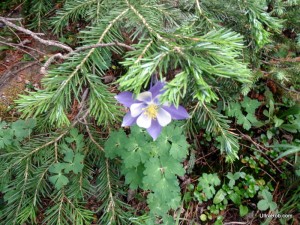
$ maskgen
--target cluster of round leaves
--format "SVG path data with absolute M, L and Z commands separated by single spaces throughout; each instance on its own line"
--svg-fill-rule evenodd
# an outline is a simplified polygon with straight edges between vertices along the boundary
M 195 199 L 202 203 L 207 201 L 211 199 L 213 204 L 206 208 L 210 211 L 201 215 L 201 220 L 205 221 L 207 217 L 210 219 L 212 218 L 211 214 L 218 215 L 220 211 L 226 208 L 229 200 L 233 202 L 236 206 L 239 206 L 239 212 L 241 217 L 242 217 L 248 214 L 249 210 L 245 203 L 245 199 L 254 198 L 256 195 L 262 199 L 257 202 L 257 208 L 262 211 L 264 211 L 268 209 L 273 210 L 277 209 L 277 204 L 273 201 L 273 197 L 271 193 L 272 188 L 269 183 L 267 185 L 263 179 L 255 179 L 252 175 L 241 172 L 237 172 L 233 173 L 229 172 L 225 175 L 228 181 L 222 182 L 216 173 L 211 174 L 203 173 L 201 177 L 199 178 L 199 182 L 194 192 Z M 222 184 L 221 188 L 218 189 L 217 186 L 219 186 Z

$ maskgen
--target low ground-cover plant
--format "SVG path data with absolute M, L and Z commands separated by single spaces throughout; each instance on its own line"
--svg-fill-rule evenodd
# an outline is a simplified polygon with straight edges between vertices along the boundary
M 207 211 L 203 213 L 200 217 L 201 221 L 206 221 L 206 218 L 211 219 L 215 216 L 220 214 L 220 211 L 226 211 L 226 209 L 231 202 L 234 203 L 237 208 L 239 208 L 239 215 L 242 217 L 250 213 L 249 207 L 246 202 L 250 203 L 257 202 L 256 206 L 258 210 L 263 211 L 269 209 L 273 211 L 277 208 L 277 204 L 273 200 L 270 190 L 274 190 L 270 183 L 267 184 L 264 179 L 256 179 L 251 175 L 244 172 L 238 172 L 232 173 L 230 172 L 225 175 L 224 179 L 225 181 L 221 183 L 221 181 L 217 174 L 208 174 L 204 173 L 198 180 L 198 183 L 193 193 L 195 199 L 201 203 L 212 199 L 212 204 L 207 207 Z M 261 200 L 254 200 L 253 198 L 259 198 L 260 196 Z M 253 199 L 249 201 L 248 199 Z M 253 205 L 249 206 L 253 207 Z

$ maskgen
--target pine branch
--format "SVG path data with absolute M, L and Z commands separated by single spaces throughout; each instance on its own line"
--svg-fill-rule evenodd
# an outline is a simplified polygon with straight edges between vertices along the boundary
M 210 25 L 213 29 L 216 29 L 215 25 L 210 18 L 207 17 L 203 11 L 200 5 L 200 4 L 199 0 L 195 0 L 197 10 L 198 10 L 199 15 L 205 19 Z
M 63 138 L 68 132 L 69 131 L 66 131 L 64 132 L 54 139 L 51 139 L 53 140 L 47 142 L 40 146 L 28 152 L 22 157 L 21 157 L 18 159 L 8 167 L 4 170 L 0 177 L 6 176 L 9 171 L 16 166 L 25 160 L 26 160 L 34 154 L 43 149 L 53 144 Z M 3 158 L 7 156 L 7 154 L 2 154 L 0 157 Z M 18 154 L 17 152 L 16 154 Z
M 134 64 L 138 64 L 142 59 L 153 43 L 153 40 L 150 40 L 149 42 L 142 51 L 140 55 L 139 55 L 134 63 Z
M 221 144 L 220 149 L 222 153 L 225 152 L 229 161 L 232 161 L 238 157 L 237 153 L 239 149 L 238 136 L 230 130 L 230 127 L 228 123 L 230 122 L 225 116 L 219 113 L 215 110 L 203 103 L 197 103 L 193 110 L 191 114 L 192 118 L 189 122 L 188 128 L 189 126 L 190 128 L 192 124 L 189 123 L 197 123 L 205 127 L 207 131 L 216 135 L 216 137 L 220 143 Z M 189 128 L 192 133 L 193 131 Z M 219 140 L 218 136 L 220 137 Z
M 188 80 L 192 79 L 195 85 L 192 85 L 196 90 L 193 97 L 197 98 L 201 101 L 209 102 L 218 99 L 217 95 L 213 92 L 213 88 L 210 84 L 209 80 L 216 76 L 233 79 L 240 82 L 249 83 L 251 76 L 250 70 L 239 59 L 241 50 L 243 46 L 242 37 L 234 32 L 223 29 L 214 30 L 202 36 L 194 38 L 190 34 L 191 38 L 187 39 L 184 33 L 181 40 L 177 35 L 169 34 L 169 38 L 173 37 L 177 41 L 169 47 L 165 46 L 162 47 L 163 43 L 157 40 L 152 42 L 142 42 L 134 46 L 138 50 L 128 52 L 126 59 L 122 64 L 129 67 L 128 72 L 122 77 L 118 81 L 122 90 L 133 90 L 136 94 L 148 83 L 152 74 L 158 73 L 161 77 L 166 75 L 169 71 L 181 69 L 189 77 L 184 79 L 185 76 L 175 76 L 176 81 L 172 81 L 167 85 L 166 90 L 162 97 L 161 101 L 167 101 L 178 106 L 180 97 L 184 97 L 186 90 Z M 139 75 L 139 79 L 135 78 Z
M 170 46 L 170 43 L 157 32 L 152 28 L 152 27 L 147 21 L 139 12 L 134 6 L 130 4 L 128 0 L 125 0 L 125 1 L 128 6 L 136 15 L 142 22 L 147 29 L 148 29 L 150 33 L 154 34 L 159 40 L 163 42 L 169 46 Z
M 63 26 L 64 28 L 70 20 L 74 21 L 80 18 L 81 17 L 86 18 L 87 16 L 86 15 L 89 8 L 95 7 L 96 4 L 100 2 L 101 1 L 95 0 L 76 0 L 72 1 L 68 1 L 64 4 L 63 9 L 62 9 L 57 12 L 55 17 L 53 18 L 54 32 L 57 33 L 62 30 Z
M 113 36 L 116 34 L 114 27 L 122 17 L 126 14 L 129 9 L 119 9 L 108 16 L 101 26 L 92 28 L 85 40 L 84 46 L 77 49 L 79 54 L 73 54 L 73 51 L 69 53 L 70 55 L 60 67 L 50 71 L 42 81 L 46 88 L 17 100 L 19 109 L 23 112 L 23 116 L 36 116 L 45 114 L 46 120 L 52 125 L 60 126 L 70 124 L 70 120 L 67 115 L 67 113 L 73 103 L 73 98 L 78 100 L 81 98 L 80 94 L 87 83 L 90 90 L 89 101 L 89 111 L 91 116 L 94 116 L 98 124 L 105 122 L 106 125 L 117 118 L 120 113 L 117 109 L 119 107 L 114 104 L 113 95 L 107 90 L 107 86 L 102 84 L 101 79 L 97 74 L 103 75 L 111 62 L 109 49 L 103 48 L 93 48 L 97 45 L 102 46 L 106 42 L 114 49 L 119 46 L 126 47 L 130 47 L 119 42 L 117 37 Z M 49 60 L 46 66 L 56 57 L 63 57 L 55 55 Z M 79 52 L 83 49 L 87 49 L 83 52 Z
M 95 48 L 92 48 L 84 57 L 81 61 L 79 65 L 77 65 L 75 69 L 69 76 L 67 80 L 65 80 L 64 84 L 61 85 L 57 91 L 58 92 L 62 91 L 65 87 L 71 80 L 79 71 L 84 65 L 95 50 Z M 127 13 L 128 9 L 127 9 L 122 12 L 112 21 L 110 23 L 103 32 L 102 34 L 97 42 L 97 44 L 103 43 L 102 42 L 105 36 L 109 31 L 114 24 L 123 16 Z
M 82 51 L 83 51 L 96 48 L 103 47 L 117 46 L 126 48 L 130 50 L 135 50 L 134 48 L 130 46 L 123 43 L 115 42 L 113 43 L 100 43 L 92 45 L 80 47 L 69 53 L 65 55 L 58 53 L 51 56 L 44 64 L 41 68 L 40 72 L 45 75 L 47 72 L 48 68 L 56 59 L 60 59 L 65 60 L 71 56 L 71 55 L 79 53 Z
M 29 175 L 28 172 L 29 174 L 29 160 L 27 157 L 26 163 L 26 167 L 24 173 L 24 182 L 19 203 L 15 212 L 15 219 L 13 221 L 13 225 L 15 225 L 17 222 L 18 215 L 24 200 L 25 193 Z
M 95 151 L 96 157 L 93 158 L 94 162 L 99 168 L 98 182 L 95 191 L 95 195 L 102 203 L 100 209 L 102 214 L 99 220 L 99 224 L 121 224 L 125 225 L 129 224 L 129 220 L 131 216 L 130 206 L 124 203 L 120 198 L 122 194 L 118 188 L 120 180 L 120 176 L 118 173 L 118 169 L 114 163 L 110 161 L 104 156 L 103 147 L 98 144 L 99 140 L 94 138 L 90 130 L 89 131 L 91 134 L 91 145 Z
M 49 168 L 53 165 L 54 162 L 53 162 L 48 165 L 46 165 L 46 167 L 41 174 L 37 182 L 35 184 L 34 182 L 35 188 L 33 198 L 32 204 L 35 208 L 37 206 L 37 202 L 42 203 L 37 200 L 41 197 L 39 195 L 40 193 L 41 191 L 42 193 L 42 182 L 45 182 L 45 177 L 48 172 Z M 55 160 L 55 164 L 57 161 L 58 160 Z
M 112 215 L 109 221 L 109 224 L 113 224 L 111 223 L 115 221 L 115 203 L 112 190 L 110 174 L 109 167 L 108 159 L 105 160 L 106 170 L 107 180 L 109 195 L 109 203 L 107 207 L 107 212 L 112 212 Z
M 121 194 L 119 188 L 118 190 L 117 185 L 119 177 L 114 174 L 112 166 L 108 159 L 102 159 L 100 163 L 104 163 L 100 166 L 100 172 L 99 177 L 101 180 L 97 188 L 97 192 L 100 193 L 99 196 L 100 199 L 103 203 L 100 208 L 101 208 L 103 214 L 99 220 L 99 224 L 121 224 L 125 225 L 129 224 L 130 212 L 130 207 L 119 199 Z M 105 160 L 105 162 L 102 161 Z
M 27 159 L 41 150 L 46 148 L 47 147 L 56 143 L 68 134 L 70 129 L 71 128 L 77 125 L 77 124 L 80 120 L 78 119 L 84 119 L 88 115 L 89 111 L 86 111 L 81 117 L 73 122 L 71 126 L 60 134 L 60 135 L 53 139 L 50 139 L 50 141 L 48 141 L 39 146 L 32 150 L 29 145 L 29 151 L 26 152 L 26 151 L 22 154 L 25 156 L 19 157 L 21 158 L 16 159 L 16 161 L 6 168 L 0 176 L 1 177 L 2 177 L 6 176 L 9 171 L 16 166 L 25 160 L 27 160 Z M 12 153 L 7 153 L 9 154 L 4 154 L 0 155 L 0 158 L 4 158 Z M 19 154 L 17 151 L 15 154 Z M 25 155 L 24 154 L 25 153 Z
M 80 225 L 89 224 L 93 218 L 91 211 L 86 209 L 82 204 L 84 198 L 90 196 L 91 185 L 89 181 L 91 178 L 92 171 L 87 162 L 83 161 L 84 165 L 84 170 L 79 174 L 66 172 L 61 172 L 66 176 L 70 177 L 68 185 L 57 191 L 54 191 L 53 186 L 48 181 L 49 175 L 54 172 L 48 170 L 51 166 L 67 160 L 61 155 L 66 155 L 65 151 L 67 147 L 71 152 L 76 145 L 75 154 L 79 154 L 77 151 L 82 151 L 85 146 L 83 142 L 83 136 L 71 130 L 68 137 L 62 138 L 58 146 L 58 161 L 53 153 L 56 149 L 56 143 L 38 152 L 32 157 L 28 157 L 18 164 L 13 167 L 7 175 L 10 181 L 3 190 L 1 186 L 1 192 L 4 192 L 4 198 L 8 205 L 1 213 L 1 220 L 8 224 L 21 224 L 25 222 L 33 225 L 36 221 L 36 217 L 35 212 L 41 209 L 45 209 L 45 205 L 40 203 L 46 199 L 50 199 L 55 204 L 50 204 L 46 210 L 46 216 L 43 223 L 52 224 L 73 224 Z M 23 146 L 16 151 L 0 155 L 6 159 L 5 164 L 1 169 L 1 173 L 9 166 L 32 150 L 32 147 L 38 145 L 43 141 L 43 136 L 38 137 L 34 137 Z M 88 147 L 85 150 L 85 158 L 88 159 L 86 155 L 88 152 Z M 54 192 L 58 193 L 56 197 L 52 197 Z M 71 145 L 69 140 L 74 139 Z M 70 145 L 69 149 L 66 143 Z
M 46 215 L 43 222 L 50 225 L 64 225 L 69 223 L 69 221 L 64 216 L 65 212 L 64 211 L 65 206 L 64 208 L 65 195 L 63 190 L 57 194 L 55 201 L 56 200 L 54 205 L 49 207 L 46 211 Z M 76 222 L 75 220 L 74 222 Z
M 30 19 L 30 21 L 29 28 L 38 29 L 39 32 L 41 29 L 46 27 L 48 21 L 47 18 L 47 14 L 49 14 L 54 7 L 54 2 L 50 0 L 39 0 L 37 1 L 25 1 L 25 9 L 26 7 L 26 2 L 28 5 L 28 10 L 27 12 Z

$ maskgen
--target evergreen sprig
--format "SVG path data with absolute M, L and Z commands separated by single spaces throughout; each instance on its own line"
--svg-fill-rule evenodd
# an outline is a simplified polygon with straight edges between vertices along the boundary
M 49 24 L 47 19 L 47 15 L 49 16 L 50 13 L 54 6 L 57 1 L 55 0 L 24 0 L 24 8 L 27 12 L 26 14 L 27 16 L 30 21 L 29 28 L 39 30 L 37 31 L 45 30 Z
M 12 143 L 5 148 L 1 148 L 0 160 L 1 164 L 0 170 L 1 174 L 0 191 L 4 194 L 4 200 L 8 207 L 1 209 L 1 221 L 6 224 L 21 224 L 27 222 L 34 224 L 38 223 L 39 218 L 42 212 L 44 214 L 43 221 L 39 221 L 40 223 L 53 224 L 71 224 L 83 225 L 92 221 L 96 212 L 86 207 L 89 198 L 94 198 L 101 203 L 101 207 L 97 212 L 102 215 L 100 219 L 101 223 L 122 224 L 118 222 L 121 218 L 124 224 L 128 224 L 128 220 L 131 216 L 129 206 L 122 202 L 116 188 L 119 179 L 118 174 L 112 175 L 117 169 L 112 167 L 104 156 L 104 153 L 97 148 L 94 143 L 85 142 L 83 134 L 79 133 L 78 129 L 73 128 L 65 130 L 60 133 L 55 133 L 29 137 L 30 133 L 28 133 L 23 142 L 17 146 Z M 100 174 L 96 184 L 90 182 L 96 170 L 100 169 Z M 20 123 L 23 121 L 18 121 L 14 123 Z M 9 127 L 15 126 L 8 124 Z M 44 204 L 48 202 L 51 204 Z
M 29 95 L 22 95 L 18 102 L 20 111 L 22 111 L 24 117 L 37 116 L 42 116 L 47 113 L 47 120 L 50 124 L 58 127 L 71 124 L 68 118 L 68 115 L 71 111 L 73 99 L 86 102 L 86 108 L 90 111 L 90 115 L 94 116 L 98 124 L 102 123 L 107 125 L 118 118 L 119 113 L 118 106 L 115 105 L 112 94 L 108 91 L 108 87 L 102 84 L 101 77 L 109 66 L 111 61 L 110 56 L 110 51 L 93 48 L 85 51 L 79 54 L 74 54 L 67 59 L 67 61 L 62 64 L 57 68 L 50 71 L 42 81 L 46 88 L 38 92 L 34 92 Z M 102 26 L 98 27 L 93 31 L 96 39 L 90 39 L 86 38 L 85 43 L 89 45 L 105 42 L 112 42 L 116 37 L 112 30 L 113 25 L 117 22 L 119 17 L 123 16 L 127 10 L 114 12 L 104 21 Z M 84 93 L 87 88 L 90 90 L 87 97 Z M 100 37 L 96 34 L 100 33 Z
M 229 125 L 230 121 L 226 116 L 218 112 L 217 110 L 206 104 L 198 104 L 194 106 L 192 113 L 193 117 L 188 123 L 187 126 L 191 133 L 194 133 L 194 129 L 198 130 L 197 126 L 203 127 L 210 133 L 214 134 L 214 136 L 219 143 L 219 148 L 221 152 L 226 154 L 227 160 L 231 162 L 238 158 L 238 151 L 240 147 L 237 134 L 236 134 L 231 130 Z

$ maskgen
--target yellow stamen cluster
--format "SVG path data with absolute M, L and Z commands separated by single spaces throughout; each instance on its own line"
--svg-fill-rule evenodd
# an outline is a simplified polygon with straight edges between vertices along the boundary
M 147 108 L 144 109 L 144 114 L 150 118 L 152 119 L 156 119 L 158 111 L 159 106 L 158 108 L 158 106 L 154 104 L 150 104 Z

